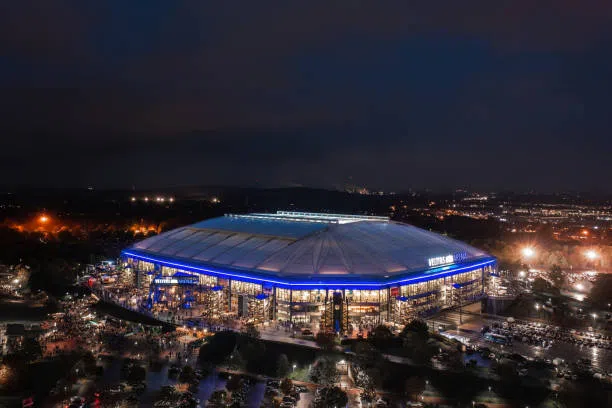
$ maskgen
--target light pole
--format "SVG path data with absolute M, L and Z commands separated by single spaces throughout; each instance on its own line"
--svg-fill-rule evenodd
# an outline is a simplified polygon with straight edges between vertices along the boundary
M 536 254 L 536 252 L 533 248 L 528 246 L 521 249 L 521 253 L 524 262 L 527 266 L 529 269 L 529 260 L 533 258 Z
M 524 258 L 528 259 L 533 257 L 535 254 L 535 250 L 531 247 L 524 247 L 521 251 L 522 254 Z
M 597 267 L 597 259 L 600 257 L 597 251 L 593 249 L 592 249 L 585 251 L 584 256 L 586 257 L 587 261 L 587 266 Z

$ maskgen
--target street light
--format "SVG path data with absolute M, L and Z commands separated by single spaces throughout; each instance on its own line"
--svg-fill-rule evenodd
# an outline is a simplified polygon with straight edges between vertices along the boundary
M 594 250 L 589 250 L 585 252 L 585 256 L 591 261 L 596 259 L 599 257 L 598 253 Z
M 534 256 L 535 255 L 535 251 L 533 248 L 529 247 L 524 247 L 521 251 L 522 255 L 526 258 L 530 258 Z
M 296 364 L 293 364 L 292 369 L 293 367 L 293 372 L 294 372 L 297 366 Z

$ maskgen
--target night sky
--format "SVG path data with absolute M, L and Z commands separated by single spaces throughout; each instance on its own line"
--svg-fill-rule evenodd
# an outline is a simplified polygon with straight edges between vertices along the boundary
M 333 188 L 349 183 L 388 190 L 468 188 L 525 191 L 612 191 L 612 0 L 429 1 L 417 6 L 403 1 L 190 1 L 30 0 L 1 2 L 0 11 L 0 184 L 69 187 L 154 187 L 183 185 L 306 186 Z

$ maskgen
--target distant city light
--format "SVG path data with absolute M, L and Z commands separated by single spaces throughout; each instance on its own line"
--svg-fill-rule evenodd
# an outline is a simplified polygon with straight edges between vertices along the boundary
M 581 291 L 585 290 L 584 289 L 584 285 L 581 283 L 577 283 L 575 286 L 576 290 Z
M 148 197 L 144 197 L 144 201 L 147 202 L 149 201 L 149 198 Z
M 49 221 L 49 217 L 45 215 L 43 215 L 39 217 L 39 222 L 43 223 L 47 223 Z
M 592 250 L 589 250 L 585 252 L 585 256 L 590 260 L 594 260 L 594 259 L 598 258 L 598 254 L 596 251 Z
M 520 271 L 519 274 L 520 277 L 525 277 L 526 274 L 525 271 Z
M 170 202 L 174 202 L 174 198 L 172 197 L 170 197 L 169 200 Z
M 136 197 L 131 197 L 131 201 L 134 202 L 136 201 Z
M 593 319 L 597 319 L 598 315 L 597 317 L 597 314 L 594 313 L 591 315 Z
M 521 252 L 524 257 L 529 258 L 533 257 L 535 254 L 535 252 L 533 248 L 529 247 L 526 247 L 522 249 Z

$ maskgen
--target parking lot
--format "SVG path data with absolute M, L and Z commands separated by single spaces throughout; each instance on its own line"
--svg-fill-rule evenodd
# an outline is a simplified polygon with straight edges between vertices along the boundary
M 518 321 L 510 322 L 502 317 L 485 316 L 471 313 L 463 315 L 463 324 L 459 325 L 457 329 L 447 331 L 451 334 L 463 337 L 472 345 L 491 348 L 500 351 L 511 351 L 535 359 L 551 360 L 559 358 L 569 362 L 573 362 L 590 360 L 594 369 L 608 372 L 612 372 L 612 341 L 609 335 L 600 332 L 590 331 L 579 331 L 572 329 L 566 329 L 539 322 Z M 487 327 L 494 333 L 509 338 L 509 342 L 505 344 L 497 343 L 485 340 L 482 330 Z M 436 319 L 440 320 L 447 319 L 444 321 L 458 320 L 456 310 Z

